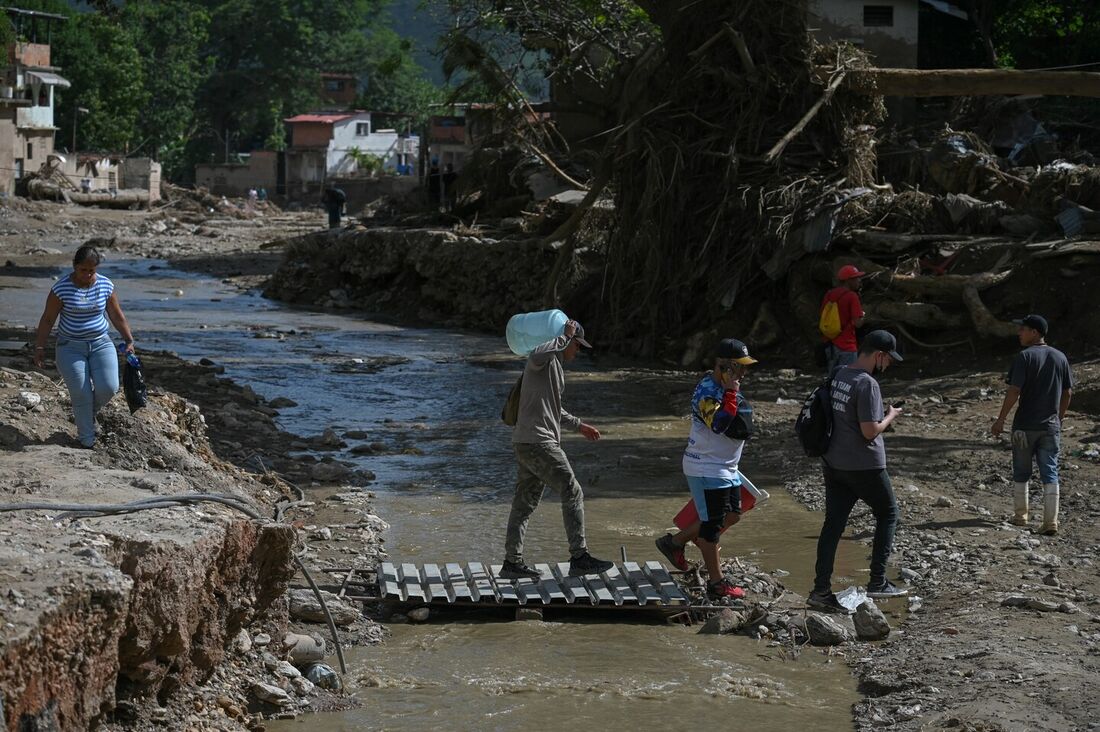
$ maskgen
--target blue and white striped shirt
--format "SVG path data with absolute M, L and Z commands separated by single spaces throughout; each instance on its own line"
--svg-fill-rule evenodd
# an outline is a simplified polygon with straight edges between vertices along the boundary
M 54 283 L 51 290 L 62 302 L 58 331 L 62 337 L 79 340 L 93 340 L 107 333 L 109 328 L 105 313 L 106 303 L 114 291 L 114 284 L 106 277 L 97 273 L 95 280 L 89 288 L 79 288 L 72 281 L 68 274 Z

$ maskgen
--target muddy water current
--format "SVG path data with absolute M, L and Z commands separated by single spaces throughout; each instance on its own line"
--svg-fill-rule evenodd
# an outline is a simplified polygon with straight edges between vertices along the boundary
M 226 374 L 268 398 L 289 397 L 299 406 L 280 409 L 279 425 L 296 434 L 313 435 L 328 427 L 366 432 L 357 442 L 384 443 L 384 455 L 338 455 L 375 472 L 376 511 L 391 525 L 385 544 L 391 559 L 401 562 L 500 562 L 514 473 L 507 429 L 498 422 L 500 402 L 518 372 L 520 361 L 503 353 L 503 339 L 444 330 L 403 328 L 340 315 L 291 309 L 211 279 L 171 270 L 162 261 L 112 261 L 100 270 L 113 279 L 141 348 L 164 348 L 192 361 L 205 356 L 226 367 Z M 498 615 L 438 613 L 425 625 L 394 625 L 384 646 L 349 650 L 349 687 L 364 703 L 360 709 L 268 724 L 277 730 L 442 729 L 555 729 L 578 724 L 614 729 L 665 725 L 788 730 L 804 726 L 825 730 L 852 729 L 850 707 L 859 697 L 845 665 L 811 649 L 790 661 L 766 643 L 745 637 L 699 636 L 694 629 L 606 611 L 539 622 L 508 622 Z M 567 373 L 566 407 L 605 432 L 599 444 L 567 438 L 566 445 L 584 489 L 589 546 L 596 556 L 637 560 L 661 559 L 652 545 L 688 496 L 678 465 L 688 426 L 667 394 L 625 372 L 603 370 L 581 359 Z M 751 452 L 768 446 L 750 442 L 742 468 L 773 496 L 724 537 L 722 554 L 746 557 L 765 569 L 789 572 L 783 581 L 796 592 L 809 590 L 819 517 L 798 506 L 765 474 L 753 474 Z M 52 279 L 68 270 L 0 274 L 0 321 L 35 326 Z M 556 496 L 548 495 L 531 521 L 524 555 L 531 561 L 566 561 L 566 545 Z M 837 583 L 866 581 L 863 548 L 845 541 L 837 560 Z

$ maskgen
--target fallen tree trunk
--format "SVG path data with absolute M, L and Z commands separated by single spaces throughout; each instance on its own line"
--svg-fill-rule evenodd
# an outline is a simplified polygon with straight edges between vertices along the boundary
M 110 208 L 129 208 L 135 206 L 147 206 L 149 202 L 149 193 L 144 191 L 120 191 L 115 194 L 109 193 L 93 193 L 69 192 L 68 196 L 71 201 L 83 205 L 92 205 Z
M 971 275 L 950 275 L 932 276 L 895 274 L 890 281 L 890 285 L 907 295 L 930 299 L 946 299 L 958 301 L 966 289 L 972 288 L 976 291 L 984 290 L 1006 281 L 1012 275 L 1012 269 L 998 273 L 987 272 Z
M 1007 69 L 959 69 L 925 70 L 886 68 L 851 69 L 846 84 L 848 89 L 858 93 L 905 97 L 1004 95 L 1028 95 L 1100 97 L 1100 73 L 1076 71 L 1034 71 Z
M 964 288 L 962 293 L 963 301 L 970 312 L 976 331 L 981 335 L 991 338 L 1008 338 L 1017 335 L 1017 326 L 997 319 L 988 309 L 980 298 L 977 288 L 970 286 Z
M 937 305 L 926 303 L 915 303 L 886 301 L 867 304 L 866 317 L 868 321 L 878 323 L 901 323 L 931 330 L 961 327 L 963 323 L 961 315 L 946 313 Z

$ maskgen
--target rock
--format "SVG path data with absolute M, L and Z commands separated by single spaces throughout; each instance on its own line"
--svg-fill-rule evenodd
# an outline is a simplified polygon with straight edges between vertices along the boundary
M 1043 584 L 1049 586 L 1056 587 L 1060 587 L 1060 582 L 1056 576 L 1052 573 L 1048 573 L 1043 579 Z
M 288 593 L 290 600 L 290 613 L 292 617 L 302 620 L 319 623 L 327 622 L 320 604 L 311 590 L 292 590 Z M 348 604 L 338 598 L 334 593 L 321 591 L 334 623 L 339 626 L 345 626 L 357 621 L 360 617 L 359 609 Z
M 728 608 L 724 608 L 717 613 L 709 617 L 697 633 L 702 634 L 722 634 L 735 633 L 744 625 L 745 619 L 743 615 Z
M 271 638 L 268 634 L 264 633 L 259 633 L 254 636 L 253 640 L 253 644 L 258 647 L 262 647 L 267 645 L 271 643 Z
M 268 402 L 268 406 L 277 409 L 299 406 L 297 402 L 291 399 L 284 397 L 276 397 Z
M 518 607 L 515 612 L 515 621 L 539 621 L 543 620 L 543 613 L 540 608 L 532 607 Z M 412 619 L 412 614 L 418 611 L 414 610 L 410 615 L 410 619 Z M 428 608 L 419 608 L 425 610 Z
M 333 535 L 331 529 L 327 527 L 323 527 L 311 533 L 311 538 L 318 540 L 328 541 L 331 540 Z
M 936 507 L 953 507 L 953 501 L 949 497 L 945 496 L 941 496 L 936 499 L 933 505 Z
M 857 607 L 853 619 L 857 636 L 860 640 L 869 641 L 876 641 L 885 639 L 890 633 L 891 627 L 885 616 L 872 600 L 867 600 Z
M 408 622 L 408 617 L 404 614 L 394 612 L 387 618 L 386 622 L 390 624 L 404 624 Z
M 29 391 L 22 391 L 18 393 L 17 402 L 18 404 L 28 410 L 32 409 L 40 405 L 42 400 L 40 395 L 37 393 Z
M 849 639 L 848 631 L 838 620 L 830 616 L 817 613 L 810 613 L 806 620 L 806 629 L 812 645 L 819 646 L 829 646 L 840 645 Z
M 250 651 L 252 647 L 252 641 L 247 630 L 241 629 L 233 641 L 232 648 L 239 653 L 246 653 Z
M 1068 614 L 1073 614 L 1079 612 L 1079 608 L 1075 605 L 1067 601 L 1068 602 L 1063 602 L 1058 605 L 1057 610 L 1060 612 Z
M 299 696 L 306 696 L 314 692 L 315 684 L 302 675 L 300 675 L 291 679 L 291 685 Z
M 289 660 L 296 665 L 304 665 L 308 663 L 323 661 L 324 655 L 324 643 L 312 636 L 290 632 L 286 634 L 283 641 L 284 647 L 288 649 Z
M 320 687 L 334 691 L 339 691 L 342 685 L 339 677 L 333 669 L 327 665 L 322 663 L 311 664 L 306 670 L 305 675 L 307 680 Z
M 275 671 L 280 661 L 271 652 L 263 652 L 261 655 L 262 662 L 265 668 L 270 671 Z
M 330 427 L 324 430 L 321 436 L 315 439 L 315 443 L 328 447 L 341 447 L 345 444 L 333 429 Z
M 310 474 L 312 479 L 319 482 L 339 482 L 345 479 L 351 474 L 352 470 L 348 467 L 340 463 L 334 462 L 321 462 L 313 465 L 310 469 Z
M 415 622 L 425 622 L 429 619 L 430 613 L 429 608 L 425 607 L 420 607 L 412 610 L 408 613 L 409 620 Z
M 276 686 L 261 682 L 254 682 L 251 687 L 252 693 L 260 700 L 264 702 L 280 706 L 289 703 L 290 699 L 286 691 Z
M 274 672 L 278 675 L 287 678 L 295 678 L 301 676 L 301 672 L 291 663 L 285 660 L 281 660 L 277 662 Z
M 902 568 L 899 573 L 904 581 L 911 582 L 922 580 L 922 575 L 917 571 L 907 568 Z
M 1023 596 L 1014 596 L 1005 597 L 1001 602 L 1001 606 L 1010 607 L 1024 607 L 1029 603 L 1030 598 Z
M 1053 612 L 1059 610 L 1059 605 L 1052 602 L 1035 598 L 1031 598 L 1026 605 L 1026 608 L 1042 612 Z

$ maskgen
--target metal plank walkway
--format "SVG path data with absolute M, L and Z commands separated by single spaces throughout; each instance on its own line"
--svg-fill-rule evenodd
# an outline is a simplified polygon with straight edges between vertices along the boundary
M 691 601 L 660 562 L 651 561 L 645 563 L 625 562 L 601 574 L 570 578 L 567 563 L 534 565 L 541 575 L 539 580 L 509 580 L 498 577 L 501 566 L 470 562 L 464 566 L 456 563 L 415 565 L 407 563 L 381 563 L 378 576 L 379 587 L 383 600 L 443 605 L 490 606 L 567 606 L 630 609 L 657 609 L 687 606 Z

